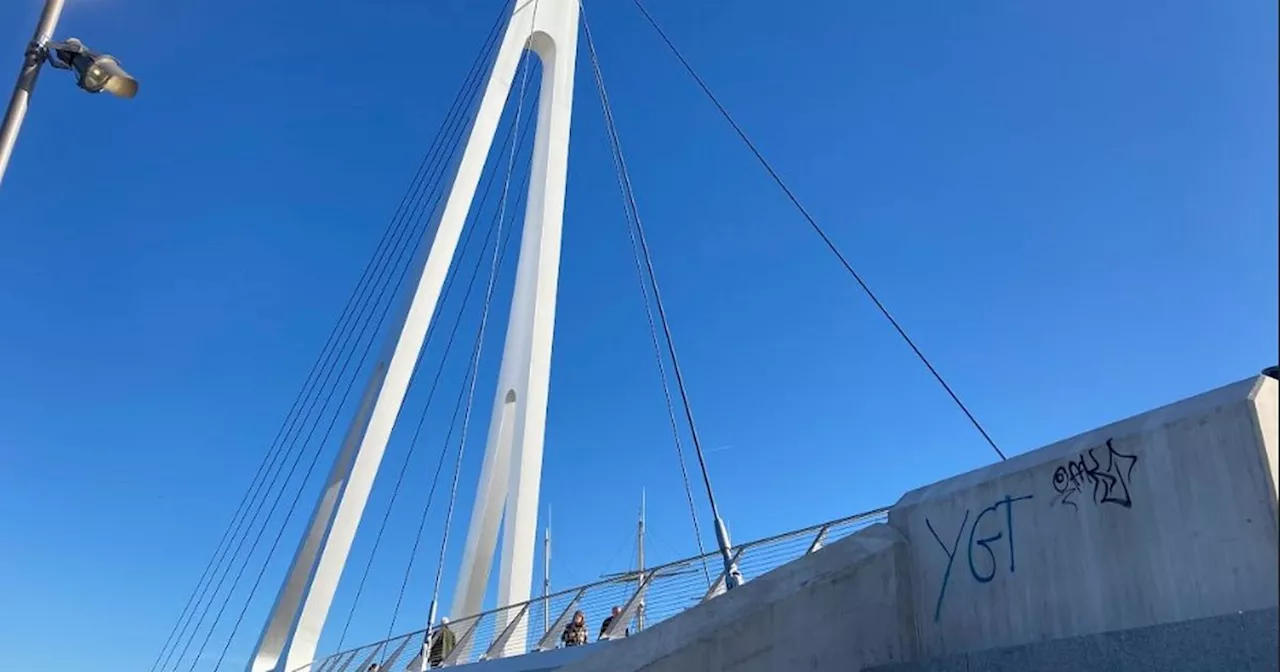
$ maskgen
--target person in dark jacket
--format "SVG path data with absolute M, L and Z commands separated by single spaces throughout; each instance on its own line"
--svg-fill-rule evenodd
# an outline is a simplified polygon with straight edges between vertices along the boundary
M 615 605 L 612 609 L 610 616 L 606 617 L 602 623 L 598 637 L 598 639 L 602 638 L 612 625 L 616 617 L 620 616 L 621 612 L 621 608 Z M 629 627 L 624 631 L 624 636 L 629 636 Z
M 567 624 L 562 635 L 561 640 L 565 647 L 584 645 L 587 643 L 588 635 L 584 614 L 580 610 L 575 612 L 571 622 Z

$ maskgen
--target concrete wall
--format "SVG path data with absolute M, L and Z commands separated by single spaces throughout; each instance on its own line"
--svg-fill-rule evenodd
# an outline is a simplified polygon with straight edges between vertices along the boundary
M 922 659 L 953 654 L 1275 607 L 1280 589 L 1277 580 L 1276 381 L 1267 377 L 1243 381 L 909 493 L 890 511 L 889 522 L 908 539 L 917 638 Z
M 891 528 L 880 523 L 755 579 L 741 587 L 661 623 L 639 635 L 614 642 L 585 659 L 563 667 L 564 672 L 748 672 L 774 670 L 847 672 L 867 666 L 911 659 L 914 649 L 909 586 L 897 569 L 907 564 L 905 540 Z
M 909 492 L 889 513 L 889 525 L 877 525 L 776 570 L 633 637 L 606 646 L 563 668 L 567 672 L 651 672 L 857 670 L 900 661 L 938 661 L 939 669 L 1039 669 L 1031 667 L 974 666 L 974 660 L 1009 661 L 1032 650 L 1051 656 L 1072 640 L 1099 657 L 1088 669 L 1145 669 L 1127 665 L 1123 647 L 1107 649 L 1098 643 L 1131 641 L 1088 637 L 1109 632 L 1163 632 L 1143 646 L 1168 650 L 1192 622 L 1208 624 L 1202 633 L 1234 633 L 1233 615 L 1246 611 L 1273 615 L 1280 600 L 1277 480 L 1277 380 L 1264 377 L 1248 379 L 1090 432 L 995 465 Z M 1254 619 L 1242 627 L 1256 640 L 1262 634 Z M 1274 626 L 1263 648 L 1275 646 Z M 948 668 L 946 661 L 962 661 L 966 667 Z
M 952 656 L 921 662 L 892 664 L 870 668 L 867 672 L 1078 672 L 1084 670 L 1096 672 L 1275 672 L 1280 664 L 1277 609 L 1263 610 L 1038 643 Z

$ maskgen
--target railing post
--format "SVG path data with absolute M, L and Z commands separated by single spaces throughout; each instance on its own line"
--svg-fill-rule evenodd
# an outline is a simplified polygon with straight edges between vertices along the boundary
M 700 602 L 705 602 L 716 596 L 725 592 L 725 587 L 728 576 L 727 570 L 722 570 L 716 581 L 712 585 L 704 595 Z M 742 546 L 735 550 L 732 560 L 732 564 L 736 564 L 741 557 L 748 546 Z
M 351 663 L 358 654 L 358 650 L 354 650 L 337 665 L 333 668 L 332 672 L 345 672 Z
M 655 569 L 649 571 L 639 583 L 637 589 L 624 606 L 621 612 L 611 623 L 609 628 L 600 636 L 600 640 L 610 640 L 618 638 L 625 629 L 633 617 L 648 587 L 659 571 Z
M 301 668 L 294 672 L 326 672 L 335 665 L 338 654 L 333 654 L 328 657 L 321 659 Z
M 380 664 L 379 669 L 389 672 L 393 669 L 393 666 L 409 645 L 416 637 L 412 634 L 405 637 L 403 642 L 397 647 L 391 655 Z
M 529 607 L 530 602 L 525 602 L 515 617 L 511 620 L 486 651 L 480 658 L 480 660 L 488 660 L 502 657 L 507 642 L 510 638 L 527 612 Z
M 378 656 L 382 651 L 386 642 L 381 642 L 372 646 L 372 649 L 369 654 L 352 672 L 364 672 L 369 669 L 370 665 L 376 661 Z
M 826 536 L 832 524 L 828 523 L 820 528 L 805 554 L 807 555 L 821 549 Z
M 555 648 L 556 634 L 562 630 L 570 619 L 575 608 L 587 590 L 585 587 L 580 589 L 574 597 L 569 602 L 561 614 L 539 641 L 534 651 L 545 651 Z
M 330 656 L 313 662 L 293 672 L 324 672 L 329 667 L 331 667 L 334 661 L 335 655 L 330 655 Z

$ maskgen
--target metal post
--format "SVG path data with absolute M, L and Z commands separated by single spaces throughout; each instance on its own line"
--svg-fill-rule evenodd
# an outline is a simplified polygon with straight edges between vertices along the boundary
M 813 553 L 822 548 L 826 537 L 830 529 L 832 523 L 827 523 L 820 528 L 807 550 L 806 555 Z
M 32 39 L 27 47 L 24 58 L 3 122 L 0 126 L 0 183 L 2 183 L 11 155 L 42 65 L 45 59 L 45 46 L 51 39 L 64 5 L 64 0 L 46 0 L 44 7 Z
M 333 672 L 347 672 L 347 669 L 354 660 L 358 654 L 359 650 L 353 650 L 348 656 L 344 657 L 341 661 L 333 670 Z
M 730 591 L 743 583 L 744 579 L 736 563 L 736 559 L 726 526 L 718 514 L 714 513 L 714 498 L 712 504 L 717 542 L 721 553 L 725 568 L 725 589 Z
M 390 671 L 398 660 L 414 639 L 414 635 L 407 635 L 403 641 L 383 663 L 379 669 Z
M 550 586 L 550 568 L 551 548 L 550 525 L 550 509 L 548 509 L 548 522 L 544 530 L 544 540 L 543 555 L 544 565 L 542 598 L 543 626 L 544 633 L 550 630 L 549 602 Z
M 727 584 L 729 576 L 729 572 L 725 569 L 718 577 L 705 594 L 700 602 L 704 602 L 723 593 L 727 592 Z M 731 559 L 730 565 L 735 566 L 742 555 L 746 547 L 745 546 L 737 549 Z
M 520 608 L 516 615 L 493 641 L 490 646 L 481 657 L 481 661 L 490 660 L 503 657 L 508 653 L 506 649 L 513 634 L 523 621 L 529 608 L 530 602 L 526 602 Z M 517 647 L 522 647 L 523 643 L 517 641 Z M 521 648 L 518 653 L 526 653 Z

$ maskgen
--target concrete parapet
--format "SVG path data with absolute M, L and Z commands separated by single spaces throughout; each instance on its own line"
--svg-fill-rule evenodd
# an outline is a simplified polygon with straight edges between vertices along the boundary
M 636 636 L 614 642 L 582 660 L 563 667 L 564 672 L 673 672 L 677 671 L 740 672 L 776 670 L 849 671 L 865 666 L 914 659 L 914 646 L 910 602 L 911 591 L 899 569 L 907 562 L 905 540 L 889 526 L 879 523 L 757 578 L 730 592 L 665 621 Z
M 632 637 L 599 646 L 562 668 L 565 672 L 852 671 L 899 663 L 883 670 L 993 670 L 1055 669 L 1058 658 L 1093 669 L 1274 669 L 1275 620 L 1280 597 L 1280 534 L 1277 491 L 1277 380 L 1266 376 L 1244 380 L 906 494 L 889 512 L 889 524 L 874 525 Z M 1202 650 L 1214 641 L 1220 652 Z M 1175 654 L 1192 646 L 1196 655 Z
M 1277 578 L 1277 382 L 1267 376 L 1242 381 L 906 494 L 890 512 L 888 521 L 908 539 L 916 631 L 922 659 L 1276 607 L 1280 590 Z

